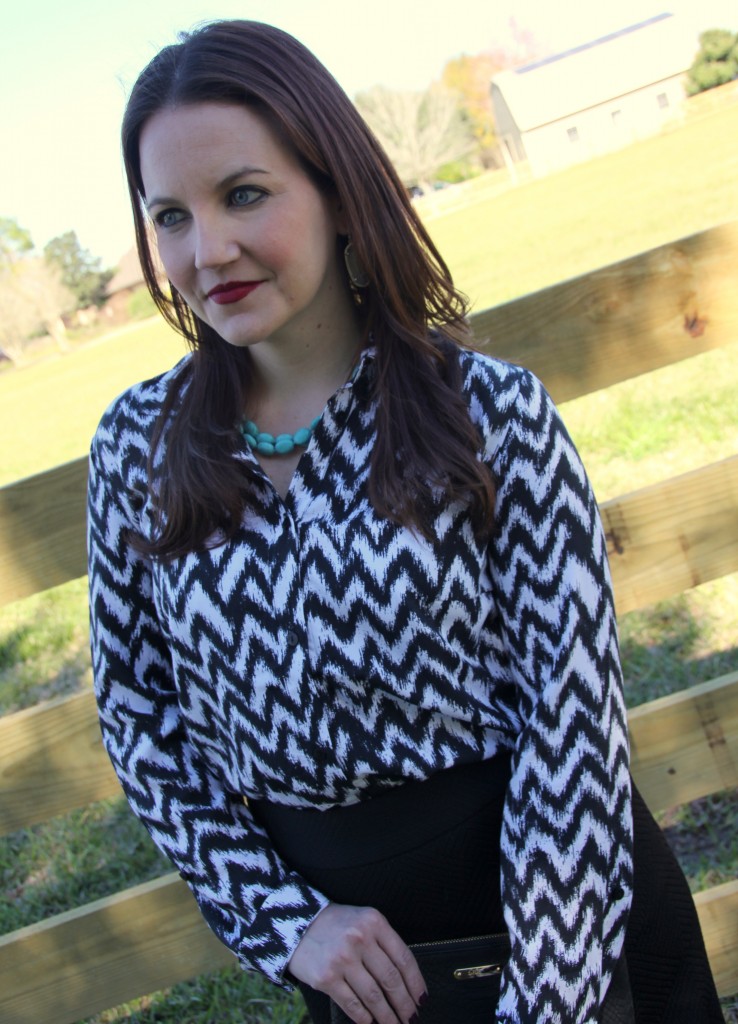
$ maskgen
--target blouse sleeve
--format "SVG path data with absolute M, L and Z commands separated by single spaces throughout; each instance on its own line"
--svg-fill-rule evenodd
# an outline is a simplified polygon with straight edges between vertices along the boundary
M 547 393 L 533 376 L 518 370 L 518 385 L 508 411 L 505 439 L 493 466 L 498 482 L 496 527 L 490 561 L 504 647 L 522 715 L 522 729 L 514 753 L 502 829 L 502 897 L 512 945 L 512 957 L 503 975 L 497 1020 L 519 1024 L 595 1024 L 598 1008 L 622 948 L 632 889 L 630 784 L 627 729 L 614 609 L 605 540 L 595 500 L 578 456 Z
M 91 635 L 94 685 L 104 743 L 132 809 L 189 886 L 209 927 L 236 955 L 243 969 L 256 970 L 282 985 L 287 964 L 304 930 L 328 901 L 284 865 L 238 795 L 228 791 L 190 743 L 180 711 L 168 651 L 154 608 L 150 562 L 130 545 L 130 532 L 139 532 L 138 514 L 145 479 L 126 467 L 125 434 L 101 425 L 92 445 L 88 495 L 88 535 Z

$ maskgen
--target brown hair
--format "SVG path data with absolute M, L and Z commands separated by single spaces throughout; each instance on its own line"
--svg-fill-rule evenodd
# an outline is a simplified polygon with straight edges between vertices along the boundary
M 479 439 L 460 393 L 460 374 L 452 342 L 469 340 L 466 300 L 454 287 L 448 270 L 417 215 L 389 159 L 342 89 L 314 55 L 293 37 L 269 25 L 244 20 L 209 23 L 162 50 L 142 72 L 132 90 L 123 120 L 122 143 L 141 263 L 149 289 L 164 317 L 191 343 L 193 356 L 164 405 L 153 440 L 149 471 L 153 484 L 155 451 L 166 429 L 165 472 L 156 474 L 161 530 L 148 551 L 168 558 L 202 546 L 216 529 L 228 538 L 237 530 L 255 476 L 232 456 L 242 445 L 237 428 L 249 382 L 249 352 L 225 342 L 189 309 L 174 287 L 169 295 L 158 282 L 147 226 L 139 159 L 139 138 L 148 119 L 162 108 L 206 102 L 245 104 L 265 119 L 291 147 L 316 185 L 335 190 L 355 250 L 371 281 L 362 291 L 359 313 L 365 334 L 376 348 L 377 441 L 372 452 L 369 493 L 377 512 L 428 534 L 432 491 L 440 486 L 450 500 L 462 498 L 470 503 L 475 526 L 482 533 L 491 525 L 494 500 L 492 477 L 477 458 Z

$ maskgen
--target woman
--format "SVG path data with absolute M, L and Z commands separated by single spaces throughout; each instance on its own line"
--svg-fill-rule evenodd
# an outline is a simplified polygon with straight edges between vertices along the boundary
M 467 349 L 466 307 L 386 157 L 338 85 L 308 51 L 288 35 L 263 24 L 232 22 L 208 25 L 158 54 L 135 83 L 123 123 L 123 146 L 142 264 L 157 306 L 191 343 L 194 352 L 171 371 L 128 391 L 106 412 L 92 444 L 89 525 L 92 640 L 95 683 L 105 744 L 135 811 L 188 882 L 208 923 L 245 966 L 279 984 L 299 983 L 314 1021 L 329 1021 L 332 1003 L 357 1024 L 403 1024 L 423 1018 L 427 983 L 409 944 L 503 931 L 511 941 L 495 1016 L 500 1022 L 600 1021 L 623 946 L 633 884 L 626 724 L 605 547 L 595 504 L 579 460 L 544 390 L 529 373 Z M 172 293 L 157 279 L 150 224 Z

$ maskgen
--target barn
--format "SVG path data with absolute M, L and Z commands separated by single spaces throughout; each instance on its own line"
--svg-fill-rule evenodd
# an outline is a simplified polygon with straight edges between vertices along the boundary
M 699 44 L 690 28 L 686 28 L 677 16 L 664 13 L 550 57 L 495 75 L 491 84 L 496 130 L 507 163 L 528 160 L 533 175 L 541 175 L 621 147 L 658 131 L 669 121 L 679 118 L 685 97 L 684 78 L 697 52 Z

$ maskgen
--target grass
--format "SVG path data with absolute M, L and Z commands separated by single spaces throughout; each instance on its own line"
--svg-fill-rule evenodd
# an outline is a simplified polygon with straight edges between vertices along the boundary
M 457 280 L 477 308 L 494 305 L 625 258 L 738 217 L 738 149 L 733 142 L 738 135 L 738 105 L 732 105 L 697 120 L 614 153 L 540 179 L 534 179 L 479 203 L 431 217 L 428 228 Z
M 583 459 L 600 503 L 615 496 L 697 468 L 702 465 L 731 456 L 738 450 L 738 342 L 562 404 L 561 412 Z
M 628 706 L 632 707 L 738 670 L 738 653 L 735 625 L 738 620 L 738 574 L 708 583 L 655 605 L 625 614 L 620 621 L 621 652 L 625 678 L 625 695 Z M 738 876 L 738 859 L 734 867 Z
M 43 700 L 71 693 L 91 683 L 88 643 L 87 612 L 87 579 L 79 579 L 0 609 L 0 714 L 27 708 Z
M 196 1024 L 293 1024 L 308 1024 L 309 1020 L 300 995 L 282 992 L 263 979 L 245 974 L 236 968 L 225 969 L 188 981 L 89 1018 L 79 1024 L 115 1024 L 120 1021 L 129 1024 Z
M 659 817 L 660 823 L 671 846 L 687 875 L 695 892 L 735 879 L 736 837 L 735 823 L 738 818 L 738 791 L 733 790 L 715 794 L 701 800 L 665 811 Z
M 123 798 L 97 803 L 42 825 L 13 834 L 0 845 L 0 872 L 3 882 L 3 898 L 0 904 L 0 930 L 7 932 L 110 894 L 129 884 L 143 882 L 167 872 L 170 868 L 165 858 L 157 852 L 144 829 L 130 813 Z
M 0 376 L 0 436 L 11 441 L 3 444 L 0 459 L 0 485 L 87 454 L 90 439 L 104 410 L 114 397 L 128 386 L 171 367 L 186 352 L 184 342 L 158 318 L 122 329 L 96 342 L 74 349 L 66 356 L 54 356 Z
M 738 132 L 738 109 L 727 110 L 613 155 L 519 187 L 491 190 L 480 182 L 478 203 L 430 219 L 429 224 L 457 279 L 481 308 L 738 216 L 738 154 L 732 142 Z M 732 346 L 565 404 L 561 410 L 583 457 L 600 501 L 735 453 L 738 441 L 738 346 Z M 0 377 L 0 435 L 7 440 L 0 454 L 0 484 L 84 454 L 99 416 L 112 397 L 131 383 L 167 368 L 183 354 L 183 344 L 163 323 L 148 321 L 96 342 Z M 122 801 L 107 801 L 0 840 L 0 934 L 171 870 Z M 622 617 L 621 640 L 629 706 L 737 669 L 738 576 L 714 581 L 671 600 Z M 0 610 L 0 714 L 90 685 L 85 583 L 80 580 Z M 277 991 L 259 978 L 233 969 L 207 975 L 94 1016 L 83 1024 L 261 1024 L 302 1024 L 303 1013 L 298 997 Z M 660 820 L 695 890 L 738 876 L 738 794 L 726 792 L 664 813 Z M 726 1019 L 738 1024 L 738 999 L 724 1000 Z

